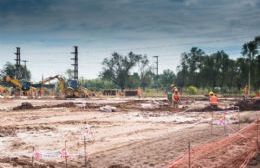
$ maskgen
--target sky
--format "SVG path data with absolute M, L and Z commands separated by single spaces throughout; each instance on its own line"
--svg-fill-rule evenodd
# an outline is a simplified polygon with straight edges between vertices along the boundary
M 89 79 L 97 78 L 102 69 L 102 60 L 116 51 L 123 55 L 125 55 L 131 51 L 137 54 L 146 54 L 150 60 L 152 66 L 155 62 L 154 55 L 159 56 L 159 74 L 165 69 L 170 69 L 176 72 L 176 68 L 180 61 L 181 53 L 189 51 L 194 46 L 202 49 L 209 54 L 219 50 L 223 50 L 229 54 L 231 58 L 236 58 L 241 56 L 241 47 L 243 43 L 254 39 L 254 37 L 260 35 L 260 0 L 0 0 L 0 68 L 8 61 L 14 63 L 16 47 L 21 47 L 21 59 L 29 61 L 27 64 L 32 73 L 32 80 L 37 81 L 41 80 L 42 76 L 46 77 L 64 73 L 67 69 L 72 68 L 72 56 L 73 46 L 77 45 L 79 48 L 79 75 Z

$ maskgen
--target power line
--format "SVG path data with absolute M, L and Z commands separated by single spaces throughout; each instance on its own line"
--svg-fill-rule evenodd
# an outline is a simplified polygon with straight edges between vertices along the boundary
M 23 64 L 24 62 L 25 69 L 27 66 L 27 62 L 30 62 L 26 60 L 22 60 Z
M 248 38 L 252 38 L 252 36 L 251 35 L 243 34 L 245 35 L 238 36 L 234 35 L 222 37 L 226 39 L 220 39 L 208 40 L 202 41 L 188 42 L 172 44 L 158 45 L 150 46 L 140 47 L 132 48 L 128 48 L 122 49 L 124 48 L 114 49 L 96 49 L 94 52 L 90 51 L 84 52 L 87 53 L 101 53 L 117 51 L 124 51 L 139 50 L 148 49 L 161 48 L 165 48 L 175 46 L 181 46 L 192 45 L 203 44 L 216 43 L 226 41 L 242 39 Z M 65 54 L 65 52 L 58 52 L 54 51 L 56 52 L 46 52 L 45 54 Z M 26 54 L 40 54 L 37 52 L 30 52 Z M 188 38 L 186 37 L 178 37 L 181 38 Z M 158 38 L 155 38 L 152 40 L 156 39 Z M 200 36 L 202 36 L 201 34 Z

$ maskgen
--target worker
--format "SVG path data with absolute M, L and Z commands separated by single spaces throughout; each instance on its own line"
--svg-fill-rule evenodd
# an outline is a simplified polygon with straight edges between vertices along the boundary
M 173 106 L 174 108 L 178 108 L 178 105 L 180 100 L 180 96 L 177 88 L 175 88 L 174 91 L 172 99 L 173 99 Z
M 210 104 L 213 109 L 216 109 L 218 105 L 218 99 L 216 95 L 211 91 L 210 93 L 209 91 L 210 100 Z
M 173 84 L 171 84 L 166 91 L 167 95 L 167 98 L 171 107 L 173 106 L 173 96 L 175 85 Z
M 142 97 L 142 90 L 139 86 L 137 90 L 137 95 L 139 99 Z
M 243 90 L 243 94 L 245 95 L 243 95 L 245 100 L 247 97 L 248 99 L 248 86 L 247 84 Z

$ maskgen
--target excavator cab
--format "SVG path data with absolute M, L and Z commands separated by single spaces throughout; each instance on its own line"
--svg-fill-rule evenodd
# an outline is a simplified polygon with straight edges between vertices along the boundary
M 79 88 L 79 84 L 77 80 L 71 79 L 69 79 L 67 83 L 68 84 L 68 88 L 70 88 L 74 89 L 74 90 Z
M 25 80 L 21 80 L 22 88 L 23 91 L 29 91 L 31 87 L 31 83 Z

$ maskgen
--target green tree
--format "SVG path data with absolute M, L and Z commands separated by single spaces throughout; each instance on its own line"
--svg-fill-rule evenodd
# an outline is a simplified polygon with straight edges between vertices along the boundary
M 150 65 L 149 66 L 149 61 L 146 55 L 142 57 L 138 64 L 139 64 L 139 70 L 140 74 L 139 72 L 140 80 L 140 86 L 141 86 L 143 90 L 151 84 L 152 80 L 152 69 Z
M 140 78 L 138 73 L 134 73 L 131 75 L 129 75 L 129 77 L 127 81 L 127 85 L 126 83 L 127 88 L 134 89 L 139 87 L 141 82 Z
M 0 73 L 1 76 L 4 77 L 2 76 L 7 76 L 7 75 L 9 76 L 16 77 L 16 67 L 15 65 L 10 63 L 11 62 L 7 62 L 4 66 Z M 28 71 L 28 68 L 22 65 L 19 67 L 20 77 L 17 79 L 22 80 L 20 79 L 25 79 L 29 81 L 31 78 L 31 73 L 29 69 Z
M 253 41 L 248 42 L 244 44 L 243 43 L 242 50 L 242 55 L 246 57 L 248 61 L 249 70 L 248 73 L 248 79 L 249 93 L 250 95 L 251 83 L 251 74 L 253 67 L 254 69 L 254 64 L 252 64 L 252 62 L 255 58 L 256 54 L 258 54 L 257 46 L 257 42 L 255 40 Z
M 65 75 L 68 79 L 72 79 L 74 75 L 74 74 L 73 70 L 69 69 L 67 69 L 66 73 L 65 71 Z
M 130 74 L 130 70 L 142 59 L 142 56 L 137 54 L 135 54 L 132 52 L 130 52 L 127 56 L 123 56 L 115 52 L 116 53 L 113 53 L 111 58 L 105 58 L 103 61 L 103 71 L 102 71 L 100 76 L 104 79 L 112 81 L 113 83 L 121 89 L 125 89 Z
M 93 79 L 89 80 L 81 79 L 81 86 L 85 87 L 86 88 L 91 90 L 95 90 L 99 91 L 103 89 L 111 89 L 115 88 L 114 84 L 110 81 L 104 80 L 97 78 L 98 79 Z
M 164 70 L 163 72 L 159 77 L 159 81 L 160 85 L 164 88 L 167 88 L 172 84 L 176 82 L 176 77 L 175 73 L 171 70 L 169 69 Z

